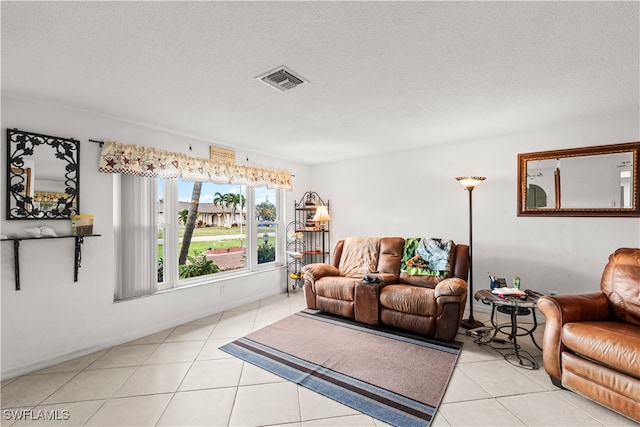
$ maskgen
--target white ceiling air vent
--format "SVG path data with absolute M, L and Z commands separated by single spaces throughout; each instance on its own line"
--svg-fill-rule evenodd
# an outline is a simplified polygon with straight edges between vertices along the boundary
M 261 75 L 256 78 L 276 89 L 283 92 L 294 88 L 309 81 L 298 75 L 291 70 L 283 66 L 280 66 L 273 70 Z

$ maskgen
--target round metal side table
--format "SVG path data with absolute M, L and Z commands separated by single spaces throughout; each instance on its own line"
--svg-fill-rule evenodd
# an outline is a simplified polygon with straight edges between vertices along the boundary
M 539 365 L 533 356 L 526 351 L 522 350 L 517 341 L 517 337 L 529 336 L 537 349 L 542 350 L 535 339 L 533 332 L 537 329 L 536 306 L 537 299 L 530 296 L 537 292 L 529 291 L 525 298 L 495 294 L 491 290 L 483 289 L 475 293 L 474 298 L 492 307 L 491 318 L 491 322 L 493 329 L 493 335 L 489 341 L 491 344 L 498 342 L 496 337 L 498 333 L 506 334 L 513 348 L 511 352 L 503 354 L 503 357 L 510 363 L 516 366 L 534 370 L 539 368 Z M 518 316 L 526 316 L 531 314 L 533 322 L 533 326 L 528 328 L 518 324 Z M 510 321 L 506 323 L 498 323 L 498 313 L 509 315 Z

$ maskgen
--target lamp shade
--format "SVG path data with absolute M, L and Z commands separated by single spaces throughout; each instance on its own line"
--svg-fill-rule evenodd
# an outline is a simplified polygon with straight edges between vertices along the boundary
M 473 188 L 486 179 L 486 177 L 470 176 L 464 176 L 460 177 L 456 177 L 455 179 L 461 183 L 462 185 L 468 189 Z
M 317 206 L 315 215 L 312 220 L 312 221 L 317 222 L 322 222 L 331 221 L 331 218 L 328 212 L 328 210 L 327 206 L 321 205 Z

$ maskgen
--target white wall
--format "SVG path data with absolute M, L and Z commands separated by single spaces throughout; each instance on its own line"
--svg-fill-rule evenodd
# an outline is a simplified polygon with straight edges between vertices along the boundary
M 602 271 L 609 254 L 619 247 L 640 247 L 640 218 L 604 218 L 518 217 L 516 200 L 517 182 L 517 153 L 636 141 L 640 140 L 639 117 L 638 110 L 609 118 L 595 118 L 577 123 L 567 123 L 524 133 L 443 146 L 431 146 L 409 152 L 392 153 L 358 160 L 317 166 L 312 169 L 312 179 L 318 192 L 331 202 L 332 242 L 348 236 L 366 236 L 441 237 L 468 244 L 468 192 L 453 178 L 462 175 L 480 175 L 488 178 L 473 191 L 473 270 L 474 290 L 489 286 L 487 273 L 508 278 L 520 275 L 523 287 L 543 291 L 555 290 L 561 293 L 598 291 Z
M 127 143 L 152 146 L 208 158 L 210 145 L 224 145 L 216 142 L 198 140 L 68 108 L 7 97 L 2 97 L 2 138 L 0 186 L 4 195 L 6 174 L 6 127 L 80 140 L 81 167 L 80 212 L 96 214 L 94 231 L 102 237 L 86 238 L 82 250 L 82 265 L 77 283 L 73 283 L 73 240 L 23 241 L 20 247 L 21 291 L 14 291 L 13 252 L 11 242 L 1 242 L 1 300 L 2 378 L 8 378 L 160 330 L 273 294 L 284 291 L 285 281 L 283 268 L 224 281 L 224 292 L 220 293 L 220 282 L 117 303 L 113 302 L 114 285 L 113 176 L 96 171 L 101 147 L 87 139 L 112 139 Z M 293 215 L 293 198 L 300 198 L 309 185 L 309 167 L 252 153 L 237 151 L 237 160 L 253 164 L 290 170 L 294 175 L 294 192 L 285 192 L 285 225 Z M 23 228 L 46 224 L 61 234 L 70 234 L 70 220 L 43 221 L 6 220 L 3 195 L 1 234 L 24 235 Z

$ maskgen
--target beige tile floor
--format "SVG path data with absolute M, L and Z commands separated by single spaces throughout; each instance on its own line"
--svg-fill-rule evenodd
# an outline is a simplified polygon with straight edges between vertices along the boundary
M 301 291 L 288 296 L 282 294 L 211 316 L 20 377 L 2 382 L 2 426 L 47 425 L 128 426 L 380 426 L 385 424 L 331 400 L 232 357 L 217 348 L 222 345 L 304 308 L 305 303 Z M 476 344 L 462 333 L 457 336 L 464 344 L 458 364 L 432 426 L 611 426 L 636 425 L 632 421 L 572 393 L 553 387 L 543 370 L 528 370 L 512 366 L 492 349 Z M 12 419 L 13 410 L 31 410 L 33 415 L 52 414 L 68 420 L 38 422 Z M 522 345 L 540 360 L 540 354 L 526 337 Z M 475 318 L 488 322 L 488 313 L 479 312 Z M 535 332 L 540 343 L 541 327 Z

